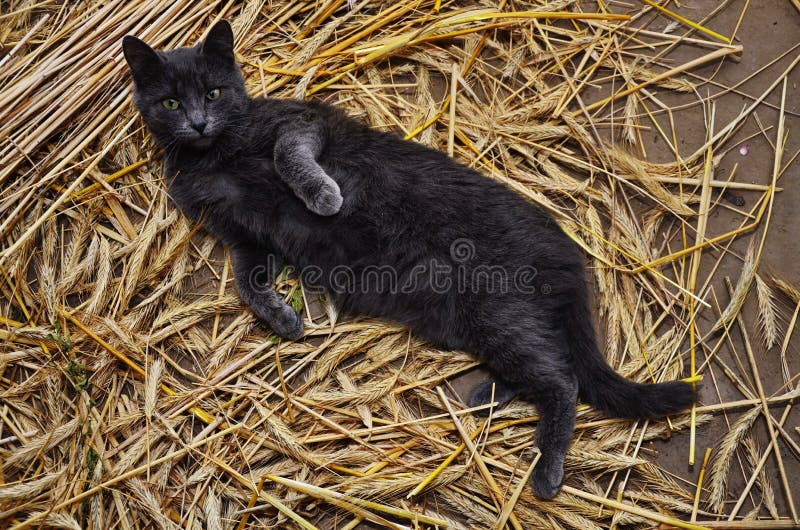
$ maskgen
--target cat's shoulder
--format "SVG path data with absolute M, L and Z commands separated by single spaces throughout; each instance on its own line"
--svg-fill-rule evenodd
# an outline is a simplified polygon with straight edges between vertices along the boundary
M 267 115 L 286 118 L 319 115 L 325 115 L 339 112 L 336 108 L 316 100 L 303 100 L 287 98 L 277 98 L 257 97 L 252 99 L 253 110 L 260 115 Z
M 316 127 L 319 132 L 329 140 L 344 134 L 351 138 L 366 136 L 381 136 L 379 132 L 370 130 L 368 126 L 347 114 L 343 109 L 316 99 L 305 100 L 276 98 L 254 98 L 253 102 L 256 115 L 255 122 L 268 129 L 279 129 L 285 125 L 289 125 L 293 128 L 305 124 L 312 127 Z

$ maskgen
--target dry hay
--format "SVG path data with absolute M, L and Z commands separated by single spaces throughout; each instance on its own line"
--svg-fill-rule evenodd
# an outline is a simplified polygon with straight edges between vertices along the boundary
M 0 16 L 0 186 L 0 275 L 0 396 L 0 524 L 4 528 L 354 528 L 365 520 L 386 528 L 593 528 L 703 525 L 749 528 L 787 527 L 796 515 L 783 461 L 799 457 L 787 420 L 798 381 L 786 354 L 800 293 L 788 279 L 770 278 L 758 268 L 778 183 L 793 157 L 783 155 L 786 78 L 798 56 L 763 95 L 783 92 L 778 120 L 764 131 L 776 140 L 772 179 L 757 186 L 714 174 L 734 134 L 765 103 L 758 97 L 729 123 L 709 125 L 706 145 L 679 156 L 676 139 L 684 133 L 661 98 L 676 91 L 712 115 L 713 99 L 693 95 L 705 80 L 688 75 L 694 67 L 742 54 L 701 23 L 649 27 L 659 17 L 652 2 L 608 5 L 623 18 L 587 2 L 310 1 L 284 2 L 93 1 L 75 4 L 10 0 Z M 395 326 L 370 321 L 336 322 L 335 311 L 312 312 L 295 279 L 283 276 L 279 288 L 306 311 L 308 333 L 298 343 L 282 343 L 255 321 L 236 296 L 226 255 L 215 240 L 186 221 L 168 201 L 161 178 L 161 159 L 133 107 L 119 40 L 129 32 L 164 48 L 191 44 L 219 17 L 231 19 L 250 91 L 283 97 L 318 96 L 381 129 L 394 129 L 492 175 L 552 212 L 590 258 L 610 361 L 623 373 L 642 382 L 703 374 L 709 389 L 730 378 L 741 391 L 737 400 L 713 400 L 669 421 L 633 422 L 605 419 L 582 406 L 563 492 L 552 502 L 537 501 L 526 486 L 536 416 L 524 403 L 502 409 L 486 424 L 469 413 L 448 390 L 448 381 L 476 366 L 466 355 L 438 353 Z M 647 441 L 690 430 L 714 417 L 744 409 L 715 447 L 701 485 L 680 478 L 648 460 Z M 758 298 L 761 336 L 780 351 L 786 384 L 773 396 L 763 390 L 752 351 L 761 341 L 746 336 L 740 364 L 729 366 L 718 352 L 733 345 L 728 336 L 743 327 L 740 311 L 747 296 Z M 736 256 L 732 241 L 756 232 L 731 298 L 712 289 L 717 263 Z M 658 133 L 674 159 L 661 165 L 643 161 L 641 133 Z M 726 187 L 755 198 L 752 212 L 734 209 L 718 199 Z M 709 214 L 723 208 L 734 211 L 738 229 L 714 227 Z M 749 482 L 747 490 L 732 491 L 727 482 L 735 470 Z M 752 429 L 761 422 L 769 426 L 767 446 L 760 446 Z M 664 61 L 674 49 L 692 51 L 687 62 Z M 762 471 L 778 455 L 778 477 Z

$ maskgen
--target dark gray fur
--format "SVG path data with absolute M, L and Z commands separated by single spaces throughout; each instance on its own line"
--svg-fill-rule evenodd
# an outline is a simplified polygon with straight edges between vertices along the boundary
M 485 363 L 496 378 L 495 398 L 503 402 L 517 395 L 536 404 L 541 414 L 535 440 L 543 455 L 532 475 L 533 491 L 545 499 L 556 495 L 562 481 L 564 456 L 572 440 L 578 398 L 615 417 L 659 417 L 688 407 L 694 398 L 692 386 L 679 381 L 647 386 L 624 380 L 609 367 L 596 344 L 581 252 L 550 216 L 503 185 L 453 161 L 443 153 L 372 130 L 322 102 L 249 98 L 233 54 L 233 34 L 227 22 L 215 24 L 204 43 L 167 52 L 155 51 L 137 39 L 127 36 L 122 44 L 135 81 L 135 103 L 166 156 L 166 176 L 171 197 L 188 217 L 200 221 L 232 249 L 237 289 L 245 303 L 280 335 L 294 340 L 303 334 L 302 320 L 270 286 L 284 260 L 302 271 L 305 287 L 324 289 L 343 312 L 386 319 L 406 325 L 418 336 L 443 349 L 467 351 Z M 433 276 L 419 275 L 443 265 L 469 278 L 497 269 L 510 273 L 491 286 L 476 281 L 464 290 L 461 283 L 443 289 Z M 391 270 L 396 284 L 371 283 L 367 271 Z M 485 403 L 491 395 L 491 387 L 483 384 L 475 391 L 470 404 Z M 352 282 L 344 289 L 334 276 L 342 266 L 352 273 Z M 180 100 L 180 109 L 168 110 L 161 104 L 166 97 Z M 456 243 L 468 242 L 468 254 L 458 253 Z M 521 284 L 518 271 L 534 272 Z M 208 93 L 219 87 L 219 99 L 209 100 Z

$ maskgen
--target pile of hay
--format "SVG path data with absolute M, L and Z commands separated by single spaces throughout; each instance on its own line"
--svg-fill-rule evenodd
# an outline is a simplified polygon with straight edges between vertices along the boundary
M 698 96 L 706 80 L 688 75 L 696 67 L 738 57 L 743 50 L 701 22 L 682 20 L 651 2 L 510 1 L 356 0 L 210 2 L 94 0 L 76 3 L 9 0 L 0 15 L 0 248 L 0 528 L 358 528 L 539 528 L 678 527 L 785 528 L 797 517 L 786 466 L 798 464 L 798 439 L 787 421 L 798 386 L 798 365 L 786 358 L 800 293 L 787 279 L 766 276 L 758 267 L 779 182 L 794 157 L 784 156 L 786 79 L 800 56 L 769 83 L 768 93 L 781 94 L 777 121 L 762 126 L 774 145 L 774 172 L 758 185 L 714 173 L 740 127 L 766 104 L 757 98 L 729 123 L 713 122 L 713 99 Z M 590 263 L 609 361 L 628 377 L 642 381 L 705 377 L 702 405 L 666 421 L 611 421 L 582 406 L 562 492 L 552 503 L 536 500 L 528 487 L 536 411 L 518 402 L 483 420 L 469 414 L 449 385 L 477 364 L 465 354 L 436 351 L 396 326 L 374 321 L 339 321 L 329 306 L 315 312 L 292 275 L 282 275 L 278 288 L 306 312 L 306 337 L 294 343 L 280 342 L 243 307 L 232 284 L 229 258 L 216 240 L 183 218 L 166 196 L 160 155 L 133 107 L 120 42 L 125 33 L 166 48 L 194 43 L 219 18 L 231 20 L 250 92 L 278 97 L 319 97 L 381 129 L 393 129 L 491 175 L 551 212 L 585 251 Z M 686 480 L 652 461 L 649 442 L 678 431 L 691 433 L 687 457 L 714 443 L 708 469 L 698 453 L 699 480 Z M 683 153 L 676 139 L 684 134 L 665 98 L 674 92 L 707 114 L 707 143 Z M 784 385 L 765 394 L 753 352 L 763 340 L 782 361 Z M 761 325 L 730 364 L 731 335 L 746 331 L 739 311 L 747 296 L 759 298 Z M 696 441 L 696 427 L 733 411 L 730 430 L 721 440 Z M 671 162 L 657 164 L 644 161 L 642 133 L 658 136 Z M 715 271 L 725 259 L 744 264 L 729 294 Z M 749 212 L 719 200 L 731 188 L 748 197 Z M 715 391 L 718 379 L 738 387 L 724 399 Z M 711 214 L 724 209 L 735 222 L 716 226 Z M 767 446 L 758 447 L 754 427 L 767 425 Z M 752 240 L 743 257 L 734 251 L 742 237 Z M 764 472 L 764 461 L 780 463 L 775 477 Z M 676 49 L 691 58 L 682 62 L 669 59 Z

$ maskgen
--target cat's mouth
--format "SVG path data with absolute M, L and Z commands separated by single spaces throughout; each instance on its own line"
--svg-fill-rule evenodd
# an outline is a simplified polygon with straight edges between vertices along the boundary
M 183 142 L 184 144 L 197 149 L 206 149 L 212 146 L 218 137 L 215 135 L 199 134 L 199 133 L 188 138 L 185 138 Z

